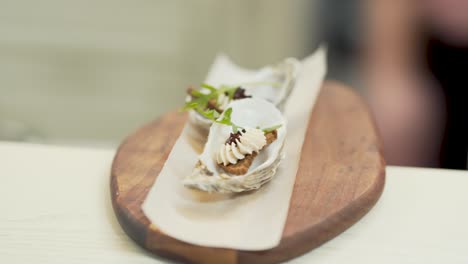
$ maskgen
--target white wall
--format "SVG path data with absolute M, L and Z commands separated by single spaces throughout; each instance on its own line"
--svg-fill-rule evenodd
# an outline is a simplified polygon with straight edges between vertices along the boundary
M 143 123 L 180 106 L 187 85 L 201 82 L 217 51 L 225 51 L 241 64 L 253 67 L 277 61 L 286 56 L 303 56 L 307 53 L 315 32 L 314 19 L 315 1 L 300 0 L 294 1 L 267 0 L 259 1 L 250 0 L 234 1 L 208 0 L 43 0 L 0 0 L 0 139 L 23 140 L 71 144 L 117 144 L 124 136 Z

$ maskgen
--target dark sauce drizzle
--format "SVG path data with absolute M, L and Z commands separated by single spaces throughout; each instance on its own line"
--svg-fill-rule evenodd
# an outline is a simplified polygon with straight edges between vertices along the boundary
M 231 145 L 233 142 L 237 147 L 237 141 L 240 141 L 240 137 L 243 136 L 241 135 L 247 131 L 244 129 L 241 130 L 243 131 L 239 131 L 236 133 L 230 133 L 230 135 L 228 139 L 226 140 L 225 144 Z
M 241 87 L 238 87 L 235 91 L 233 96 L 233 100 L 235 100 L 247 98 L 251 98 L 253 96 L 247 95 L 245 93 L 245 89 Z

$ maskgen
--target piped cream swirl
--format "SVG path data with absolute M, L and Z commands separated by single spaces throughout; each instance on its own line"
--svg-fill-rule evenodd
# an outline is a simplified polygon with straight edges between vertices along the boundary
M 266 138 L 263 131 L 259 129 L 250 128 L 246 128 L 244 132 L 239 130 L 240 137 L 230 144 L 226 143 L 221 146 L 219 151 L 216 155 L 216 159 L 218 164 L 222 164 L 225 166 L 229 164 L 236 164 L 240 160 L 244 159 L 245 156 L 253 153 L 254 152 L 259 152 L 266 144 Z

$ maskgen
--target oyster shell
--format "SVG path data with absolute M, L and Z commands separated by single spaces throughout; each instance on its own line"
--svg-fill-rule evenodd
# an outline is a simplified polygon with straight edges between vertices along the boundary
M 229 105 L 232 110 L 231 118 L 232 122 L 241 127 L 246 128 L 265 128 L 277 125 L 282 125 L 276 131 L 276 139 L 272 143 L 260 150 L 254 159 L 246 174 L 237 176 L 226 173 L 218 164 L 216 160 L 217 153 L 229 137 L 233 129 L 229 126 L 215 123 L 211 126 L 207 142 L 197 164 L 191 174 L 184 179 L 183 184 L 188 187 L 208 192 L 230 193 L 247 191 L 257 189 L 267 182 L 274 176 L 283 156 L 282 148 L 286 134 L 286 121 L 279 110 L 271 103 L 265 100 L 257 98 L 248 98 L 246 99 L 232 101 Z
M 262 68 L 256 71 L 246 71 L 241 69 L 226 57 L 224 55 L 215 63 L 224 65 L 220 71 L 215 73 L 211 72 L 206 82 L 216 87 L 223 85 L 239 85 L 245 90 L 245 94 L 255 98 L 261 98 L 273 103 L 276 107 L 282 111 L 287 100 L 291 92 L 295 85 L 296 80 L 300 70 L 300 62 L 293 58 L 289 58 L 275 65 Z M 205 144 L 212 121 L 192 110 L 189 113 L 188 121 L 189 129 L 188 135 L 195 149 L 200 150 Z

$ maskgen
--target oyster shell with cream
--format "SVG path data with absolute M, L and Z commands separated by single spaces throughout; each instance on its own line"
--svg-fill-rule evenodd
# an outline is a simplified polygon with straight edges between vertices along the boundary
M 240 100 L 247 98 L 258 98 L 266 100 L 270 102 L 279 109 L 282 110 L 295 84 L 300 68 L 300 62 L 293 58 L 289 58 L 273 66 L 268 66 L 255 71 L 249 71 L 241 70 L 226 57 L 222 57 L 214 64 L 223 64 L 222 71 L 218 72 L 211 72 L 206 82 L 219 92 L 213 99 L 212 97 L 207 105 L 207 107 L 220 113 L 224 111 L 229 104 L 233 101 Z M 199 150 L 205 143 L 208 135 L 209 129 L 213 122 L 192 109 L 189 112 L 188 124 L 190 129 L 188 135 Z M 213 92 L 209 89 L 203 87 L 196 93 L 203 94 L 208 94 Z M 192 88 L 189 92 L 188 102 L 197 98 L 192 93 Z M 230 92 L 220 92 L 226 90 Z
M 275 105 L 263 99 L 255 98 L 245 98 L 247 99 L 233 101 L 227 106 L 230 114 L 230 119 L 236 128 L 236 132 L 232 126 L 216 122 L 211 126 L 206 144 L 192 173 L 183 180 L 184 186 L 208 192 L 231 193 L 247 191 L 257 189 L 267 182 L 274 176 L 283 156 L 282 149 L 286 133 L 286 121 Z M 223 119 L 228 111 L 224 111 L 218 120 Z

